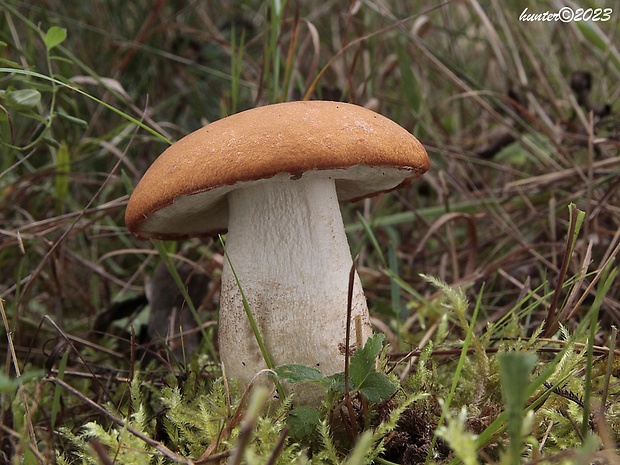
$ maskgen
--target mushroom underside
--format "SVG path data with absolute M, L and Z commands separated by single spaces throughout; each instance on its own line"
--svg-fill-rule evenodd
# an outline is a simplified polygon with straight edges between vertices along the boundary
M 280 173 L 270 178 L 238 182 L 234 184 L 208 188 L 200 192 L 189 192 L 185 195 L 158 199 L 161 205 L 146 216 L 141 222 L 137 234 L 143 237 L 153 237 L 165 239 L 210 235 L 216 232 L 223 232 L 228 229 L 229 219 L 229 210 L 228 193 L 262 184 L 279 183 L 283 181 L 296 181 L 318 179 L 334 179 L 339 202 L 344 202 L 367 197 L 376 193 L 395 189 L 403 183 L 419 174 L 413 167 L 376 167 L 365 165 L 356 165 L 347 169 L 316 170 L 305 172 L 301 176 L 289 173 Z

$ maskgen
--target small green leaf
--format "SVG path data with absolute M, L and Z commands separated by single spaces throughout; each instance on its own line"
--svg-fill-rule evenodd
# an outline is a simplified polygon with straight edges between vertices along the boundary
M 297 440 L 306 440 L 312 436 L 317 430 L 321 420 L 318 410 L 314 408 L 306 406 L 299 406 L 290 411 L 287 421 L 287 423 L 290 428 L 290 435 Z
M 527 387 L 530 382 L 530 376 L 537 360 L 537 355 L 533 353 L 512 351 L 498 354 L 499 370 L 502 389 L 507 407 L 515 411 L 521 410 L 524 406 L 527 399 Z
M 342 372 L 337 373 L 324 378 L 320 383 L 328 390 L 335 393 L 343 393 L 345 385 L 344 380 L 344 375 L 345 374 Z
M 378 356 L 382 349 L 385 336 L 383 333 L 377 333 L 368 338 L 362 350 L 362 352 L 366 353 L 368 357 L 372 358 L 373 360 Z
M 363 348 L 356 351 L 351 358 L 350 365 L 350 378 L 356 388 L 359 388 L 370 373 L 375 371 L 375 359 L 381 350 L 383 341 L 385 336 L 382 332 L 369 337 Z
M 67 33 L 66 29 L 55 26 L 52 26 L 44 36 L 44 42 L 48 51 L 59 45 L 66 39 Z
M 17 111 L 22 111 L 30 109 L 38 105 L 41 100 L 41 95 L 37 90 L 31 89 L 22 89 L 20 90 L 15 90 L 4 93 L 2 99 L 5 106 Z
M 275 371 L 280 379 L 287 382 L 295 383 L 300 382 L 319 381 L 323 379 L 323 375 L 318 369 L 297 364 L 287 364 L 275 368 Z
M 370 402 L 376 403 L 386 399 L 393 395 L 397 388 L 391 382 L 386 374 L 374 371 L 366 377 L 363 383 L 359 388 L 362 395 Z

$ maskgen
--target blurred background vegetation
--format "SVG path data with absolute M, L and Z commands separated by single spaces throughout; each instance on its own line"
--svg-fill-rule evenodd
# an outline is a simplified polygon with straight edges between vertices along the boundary
M 129 193 L 147 167 L 174 140 L 220 117 L 268 103 L 313 98 L 346 101 L 366 106 L 396 121 L 421 140 L 431 157 L 431 171 L 407 188 L 343 208 L 345 222 L 377 328 L 386 334 L 393 362 L 433 340 L 436 350 L 437 384 L 450 385 L 454 362 L 445 353 L 459 354 L 468 327 L 442 308 L 444 293 L 419 274 L 431 275 L 462 289 L 479 310 L 474 332 L 487 335 L 484 351 L 498 350 L 497 340 L 537 335 L 549 342 L 539 353 L 561 351 L 570 333 L 590 346 L 605 365 L 620 316 L 620 281 L 613 279 L 620 243 L 620 26 L 620 2 L 582 2 L 569 7 L 610 9 L 605 21 L 520 21 L 521 12 L 559 11 L 554 1 L 323 1 L 102 1 L 74 2 L 47 0 L 43 2 L 0 1 L 0 285 L 4 322 L 0 347 L 6 351 L 0 416 L 3 461 L 30 449 L 32 463 L 45 462 L 57 447 L 71 449 L 55 431 L 61 425 L 75 432 L 89 420 L 107 421 L 82 400 L 41 380 L 45 373 L 59 376 L 98 404 L 127 402 L 126 385 L 140 365 L 155 357 L 156 342 L 145 338 L 144 286 L 160 260 L 155 245 L 132 239 L 124 227 L 124 209 Z M 214 339 L 217 316 L 217 281 L 222 252 L 216 240 L 196 240 L 164 245 L 180 263 L 182 257 L 213 286 L 201 308 L 205 332 Z M 478 406 L 479 433 L 494 420 L 493 408 L 482 420 L 482 400 L 502 398 L 496 384 L 477 379 L 473 361 L 458 403 Z M 154 386 L 184 366 L 163 350 L 146 378 Z M 211 380 L 218 376 L 216 348 L 206 357 L 193 357 L 194 368 Z M 27 400 L 16 393 L 17 374 L 32 374 Z M 581 370 L 594 366 L 583 357 L 575 362 L 576 383 L 590 381 Z M 415 358 L 398 365 L 402 382 L 415 367 Z M 617 357 L 612 371 L 601 368 L 597 376 L 617 375 Z M 585 214 L 582 225 L 576 224 L 577 209 Z

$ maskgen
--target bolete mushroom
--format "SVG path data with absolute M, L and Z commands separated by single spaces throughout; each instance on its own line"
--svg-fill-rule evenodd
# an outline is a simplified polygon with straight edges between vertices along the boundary
M 239 286 L 243 290 L 274 365 L 294 363 L 315 367 L 327 376 L 344 369 L 348 284 L 352 261 L 338 202 L 352 201 L 397 188 L 425 172 L 429 166 L 428 155 L 418 140 L 393 121 L 360 106 L 328 101 L 300 101 L 264 106 L 218 120 L 186 136 L 167 149 L 150 167 L 133 192 L 126 210 L 126 225 L 139 238 L 178 239 L 226 232 L 226 250 L 231 262 L 225 261 L 222 273 L 219 336 L 221 359 L 228 377 L 246 385 L 265 365 L 245 313 Z M 351 317 L 362 321 L 360 334 L 352 327 L 351 341 L 365 341 L 372 332 L 366 301 L 359 278 L 355 275 Z M 305 394 L 302 388 L 295 391 L 298 402 L 303 403 Z

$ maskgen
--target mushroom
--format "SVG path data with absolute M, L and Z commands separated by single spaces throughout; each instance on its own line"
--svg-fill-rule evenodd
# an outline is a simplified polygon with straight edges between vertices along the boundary
M 422 145 L 407 131 L 389 119 L 357 105 L 325 101 L 301 101 L 262 106 L 218 120 L 186 136 L 167 149 L 149 168 L 131 195 L 126 212 L 128 230 L 140 238 L 180 239 L 226 232 L 226 251 L 229 259 L 224 262 L 221 281 L 219 337 L 221 359 L 227 376 L 245 386 L 265 365 L 244 309 L 240 288 L 246 297 L 274 366 L 292 363 L 315 367 L 327 376 L 344 370 L 344 348 L 349 280 L 352 260 L 338 202 L 352 201 L 397 188 L 424 173 L 429 167 L 428 157 Z M 366 300 L 357 273 L 354 278 L 351 317 L 362 323 L 352 326 L 351 340 L 364 342 L 372 333 Z M 312 387 L 294 386 L 297 403 L 313 403 Z

